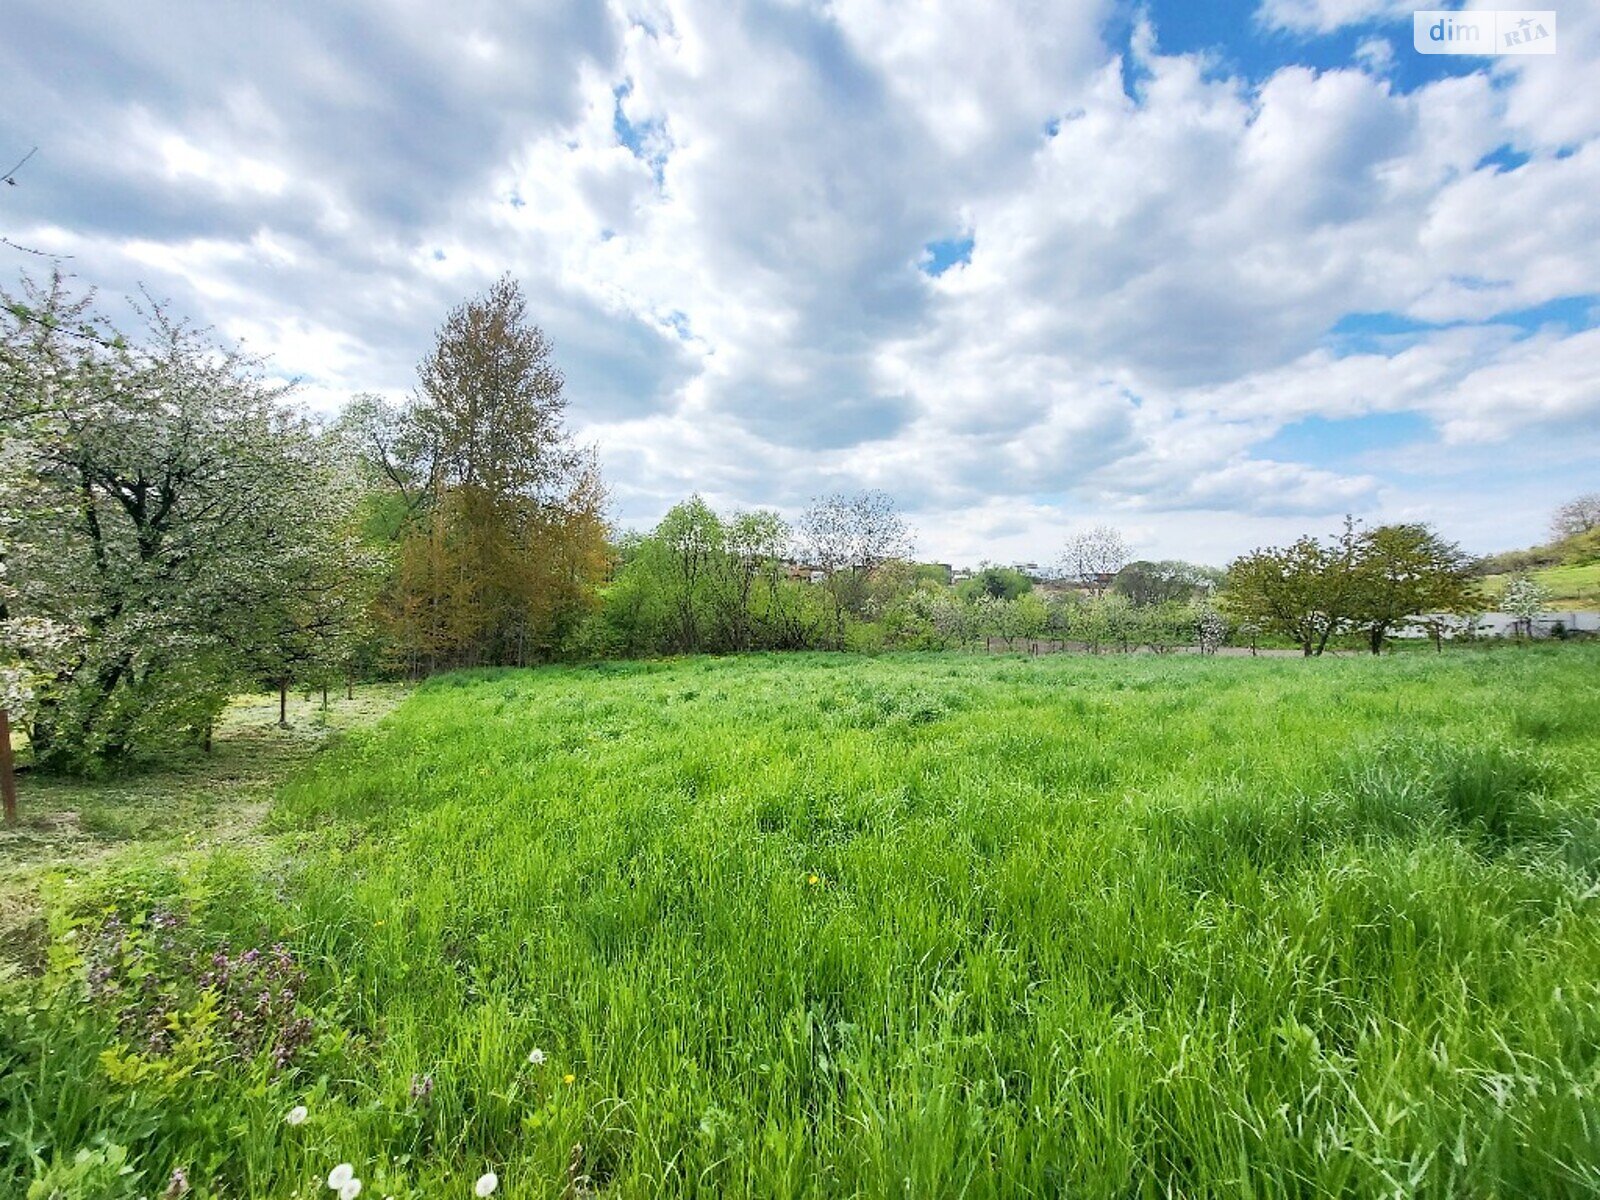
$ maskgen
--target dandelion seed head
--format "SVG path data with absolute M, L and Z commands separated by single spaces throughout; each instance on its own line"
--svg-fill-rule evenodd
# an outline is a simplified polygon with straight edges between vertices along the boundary
M 340 1163 L 330 1172 L 327 1182 L 329 1189 L 339 1191 L 354 1178 L 353 1166 L 349 1163 Z
M 351 1178 L 342 1185 L 339 1190 L 340 1200 L 357 1200 L 362 1190 L 362 1181 L 358 1178 Z
M 477 1197 L 484 1198 L 493 1194 L 497 1189 L 499 1180 L 495 1172 L 491 1171 L 481 1176 L 475 1183 L 474 1192 Z
M 535 1047 L 530 1052 L 528 1056 L 528 1062 L 532 1065 L 536 1066 L 543 1065 L 546 1060 L 546 1054 L 542 1049 Z
M 297 1105 L 289 1110 L 285 1117 L 285 1122 L 292 1126 L 302 1125 L 308 1117 L 308 1108 L 304 1105 Z

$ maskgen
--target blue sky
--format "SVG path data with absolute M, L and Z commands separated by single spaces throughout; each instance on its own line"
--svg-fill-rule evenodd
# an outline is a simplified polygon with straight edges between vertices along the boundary
M 0 198 L 0 235 L 58 252 L 81 283 L 114 298 L 142 287 L 263 354 L 322 412 L 362 390 L 404 395 L 444 309 L 508 270 L 521 279 L 567 373 L 572 422 L 600 454 L 620 525 L 647 526 L 692 490 L 724 508 L 769 505 L 793 515 L 819 492 L 877 486 L 897 497 L 933 558 L 1046 561 L 1078 529 L 1116 524 L 1140 554 L 1222 561 L 1250 547 L 1336 526 L 1342 515 L 1428 521 L 1477 552 L 1536 542 L 1554 505 L 1600 486 L 1600 71 L 1600 5 L 1560 4 L 1556 55 L 1511 59 L 1423 56 L 1412 50 L 1410 7 L 1387 0 L 606 0 L 441 6 L 413 1 L 186 9 L 139 0 L 15 0 L 0 47 L 0 158 L 40 150 Z M 11 278 L 38 261 L 0 246 L 0 272 Z

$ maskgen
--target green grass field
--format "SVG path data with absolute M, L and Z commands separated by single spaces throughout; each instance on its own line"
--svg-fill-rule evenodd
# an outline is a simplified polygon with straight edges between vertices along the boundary
M 1600 1192 L 1600 647 L 1554 646 L 1336 660 L 767 656 L 467 675 L 427 683 L 376 728 L 350 733 L 285 785 L 255 842 L 182 855 L 133 848 L 96 870 L 51 875 L 48 967 L 7 983 L 0 1027 L 0 1194 L 97 1198 L 159 1195 L 177 1167 L 199 1197 L 332 1197 L 321 1179 L 347 1161 L 369 1197 L 464 1197 L 492 1169 L 504 1197 L 972 1197 L 1593 1196 Z

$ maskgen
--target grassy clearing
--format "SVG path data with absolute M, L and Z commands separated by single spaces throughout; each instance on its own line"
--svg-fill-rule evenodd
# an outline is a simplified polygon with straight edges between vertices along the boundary
M 290 697 L 287 729 L 278 728 L 277 696 L 242 696 L 229 705 L 218 724 L 212 754 L 198 754 L 168 766 L 92 781 L 25 774 L 22 783 L 21 821 L 16 829 L 0 829 L 0 975 L 36 964 L 45 947 L 40 892 L 64 875 L 80 874 L 120 856 L 141 860 L 186 856 L 215 843 L 243 844 L 253 837 L 277 787 L 329 742 L 330 735 L 371 724 L 394 707 L 402 695 L 399 686 L 363 685 L 350 700 L 335 692 L 324 711 L 320 698 Z
M 1600 1185 L 1600 650 L 1567 646 L 1339 661 L 795 656 L 475 674 L 434 680 L 377 728 L 351 736 L 284 790 L 268 821 L 274 852 L 263 861 L 224 846 L 182 864 L 140 857 L 53 896 L 51 970 L 8 1007 L 0 1031 L 0 1193 L 50 1171 L 86 1196 L 153 1194 L 180 1166 L 203 1196 L 330 1195 L 317 1179 L 347 1160 L 372 1196 L 464 1196 L 490 1167 L 508 1196 L 1593 1196 Z

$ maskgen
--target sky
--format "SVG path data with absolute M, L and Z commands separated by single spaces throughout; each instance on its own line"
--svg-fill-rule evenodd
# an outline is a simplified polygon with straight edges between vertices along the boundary
M 1050 562 L 1074 532 L 1114 524 L 1138 555 L 1224 563 L 1236 553 L 1361 519 L 1425 521 L 1480 554 L 1540 542 L 1555 505 L 1600 483 L 1600 4 L 1557 3 L 1557 53 L 1538 57 L 1420 56 L 1412 46 L 1411 6 L 1387 0 L 578 0 L 264 4 L 235 0 L 8 0 L 0 27 L 0 170 L 39 147 L 0 194 L 0 236 L 49 252 L 108 301 L 143 290 L 261 355 L 325 414 L 361 390 L 405 397 L 444 312 L 508 271 L 520 281 L 566 375 L 571 426 L 598 453 L 620 527 L 646 528 L 693 491 L 721 509 L 771 505 L 794 517 L 815 495 L 878 487 L 899 501 L 926 559 Z M 42 262 L 0 245 L 0 281 Z

